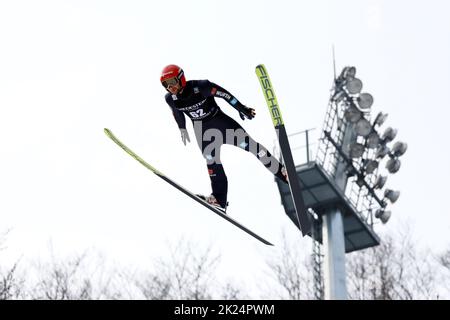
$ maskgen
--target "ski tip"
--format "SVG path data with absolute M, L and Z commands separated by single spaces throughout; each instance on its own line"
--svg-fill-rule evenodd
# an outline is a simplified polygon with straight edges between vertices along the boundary
M 111 136 L 112 133 L 111 132 L 108 128 L 104 128 L 104 132 L 107 136 Z
M 258 71 L 265 70 L 265 68 L 264 64 L 259 64 L 255 67 L 255 71 L 258 72 Z

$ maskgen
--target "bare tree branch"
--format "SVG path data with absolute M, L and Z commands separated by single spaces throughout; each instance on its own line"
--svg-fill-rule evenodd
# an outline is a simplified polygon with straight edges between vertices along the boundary
M 189 241 L 180 238 L 175 247 L 169 248 L 169 259 L 159 259 L 155 264 L 155 272 L 147 272 L 134 280 L 134 284 L 146 299 L 210 299 L 216 286 L 213 280 L 214 275 L 214 271 L 220 259 L 218 255 L 213 255 L 209 246 L 205 251 L 200 249 Z
M 382 242 L 379 246 L 352 253 L 347 256 L 347 275 L 349 287 L 348 290 L 349 298 L 354 299 L 375 299 L 390 300 L 397 299 L 401 300 L 424 299 L 434 299 L 438 296 L 436 288 L 436 269 L 432 262 L 428 253 L 420 251 L 412 240 L 410 229 L 407 227 L 394 237 L 387 235 L 383 236 Z
M 305 257 L 302 258 L 301 254 L 298 249 L 298 246 L 290 245 L 287 240 L 285 233 L 282 233 L 283 243 L 280 254 L 266 261 L 266 263 L 270 270 L 268 275 L 275 280 L 278 285 L 278 288 L 271 287 L 271 296 L 278 290 L 278 298 L 298 300 L 303 299 L 313 299 L 312 285 L 310 277 L 310 270 L 312 270 L 310 260 Z
M 0 271 L 0 300 L 18 299 L 22 296 L 24 280 L 17 275 L 18 261 L 5 273 Z

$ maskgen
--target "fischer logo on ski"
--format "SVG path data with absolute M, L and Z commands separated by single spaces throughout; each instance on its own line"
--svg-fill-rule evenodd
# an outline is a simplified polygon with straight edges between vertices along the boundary
M 267 103 L 272 119 L 277 135 L 282 157 L 287 174 L 292 198 L 297 216 L 298 224 L 303 235 L 304 236 L 311 232 L 311 222 L 305 207 L 301 189 L 291 151 L 288 138 L 277 99 L 267 71 L 264 65 L 262 64 L 256 67 L 255 71 L 257 75 Z
M 263 89 L 265 98 L 271 113 L 273 123 L 275 127 L 277 127 L 284 124 L 279 108 L 276 96 L 271 84 L 270 80 L 263 65 L 259 65 L 255 68 L 257 68 L 257 74 L 259 78 L 261 85 Z

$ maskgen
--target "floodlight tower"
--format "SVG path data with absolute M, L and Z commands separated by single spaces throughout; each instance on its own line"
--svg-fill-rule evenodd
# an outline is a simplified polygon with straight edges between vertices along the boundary
M 314 278 L 317 289 L 325 292 L 315 294 L 317 298 L 334 299 L 347 299 L 345 263 L 345 253 L 363 249 L 378 245 L 380 240 L 374 229 L 374 217 L 385 223 L 390 219 L 391 211 L 387 209 L 388 203 L 394 203 L 399 198 L 400 192 L 389 189 L 382 191 L 387 179 L 386 175 L 379 174 L 380 162 L 388 156 L 385 168 L 391 173 L 396 173 L 400 167 L 399 157 L 406 153 L 407 143 L 397 142 L 390 149 L 388 145 L 396 138 L 397 130 L 388 127 L 381 136 L 377 131 L 387 118 L 387 114 L 379 113 L 372 123 L 370 114 L 374 98 L 368 93 L 361 93 L 363 82 L 356 77 L 356 67 L 345 67 L 338 77 L 335 76 L 325 119 L 318 146 L 316 159 L 312 160 L 309 155 L 308 129 L 306 133 L 307 162 L 295 166 L 302 189 L 302 195 L 314 221 L 311 236 L 315 243 L 321 243 L 324 251 L 323 258 L 316 245 L 314 247 Z M 282 183 L 276 180 L 281 195 L 282 203 L 288 216 L 298 226 L 288 188 Z M 324 285 L 319 280 L 323 274 Z M 325 267 L 322 272 L 322 260 Z

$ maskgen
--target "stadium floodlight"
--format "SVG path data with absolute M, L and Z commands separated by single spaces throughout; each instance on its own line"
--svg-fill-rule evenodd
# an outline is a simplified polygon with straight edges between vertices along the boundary
M 361 111 L 356 108 L 357 107 L 351 106 L 347 108 L 344 113 L 344 118 L 351 123 L 355 123 L 359 120 L 361 119 L 362 115 Z
M 388 147 L 386 145 L 382 144 L 381 146 L 380 144 L 377 150 L 375 156 L 377 159 L 381 158 L 381 159 L 385 157 L 390 151 Z
M 397 129 L 394 129 L 390 127 L 387 127 L 382 136 L 383 141 L 388 142 L 392 141 L 396 137 L 397 133 Z
M 361 92 L 362 88 L 363 85 L 361 80 L 356 78 L 355 78 L 348 80 L 347 83 L 346 82 L 345 87 L 350 94 L 357 94 Z
M 387 168 L 390 173 L 395 173 L 400 169 L 401 163 L 399 159 L 397 158 L 392 158 L 388 160 L 386 164 L 386 170 Z
M 392 153 L 396 156 L 398 157 L 403 155 L 406 152 L 407 148 L 407 144 L 403 142 L 397 141 L 392 148 Z
M 376 211 L 375 216 L 376 218 L 380 219 L 383 224 L 387 223 L 391 216 L 391 211 L 387 211 L 383 208 L 381 208 Z
M 362 110 L 366 110 L 368 111 L 372 105 L 374 100 L 372 96 L 368 93 L 362 93 L 357 99 L 357 101 L 359 106 Z
M 384 192 L 384 197 L 388 199 L 391 203 L 395 203 L 398 199 L 400 195 L 400 191 L 395 191 L 390 189 L 386 189 Z
M 384 114 L 381 112 L 379 112 L 374 121 L 374 126 L 376 125 L 380 126 L 383 125 L 386 120 L 388 116 L 388 113 Z
M 349 67 L 349 66 L 344 68 L 341 74 L 341 77 L 347 80 L 353 79 L 355 77 L 356 73 L 356 68 L 354 67 Z
M 351 144 L 350 143 L 349 152 L 349 156 L 352 158 L 357 158 L 361 157 L 364 153 L 365 149 L 364 145 L 356 142 Z
M 366 144 L 368 148 L 376 148 L 379 146 L 380 142 L 380 138 L 377 132 L 373 131 L 367 136 Z
M 356 122 L 355 129 L 356 134 L 361 136 L 366 137 L 371 133 L 372 129 L 372 127 L 369 121 L 363 117 L 364 118 L 362 118 Z
M 373 187 L 375 189 L 382 189 L 384 186 L 387 180 L 387 176 L 380 176 L 382 175 L 378 176 L 375 183 Z
M 373 160 L 365 160 L 364 163 L 364 171 L 368 174 L 372 174 L 378 168 L 379 164 L 377 161 Z

